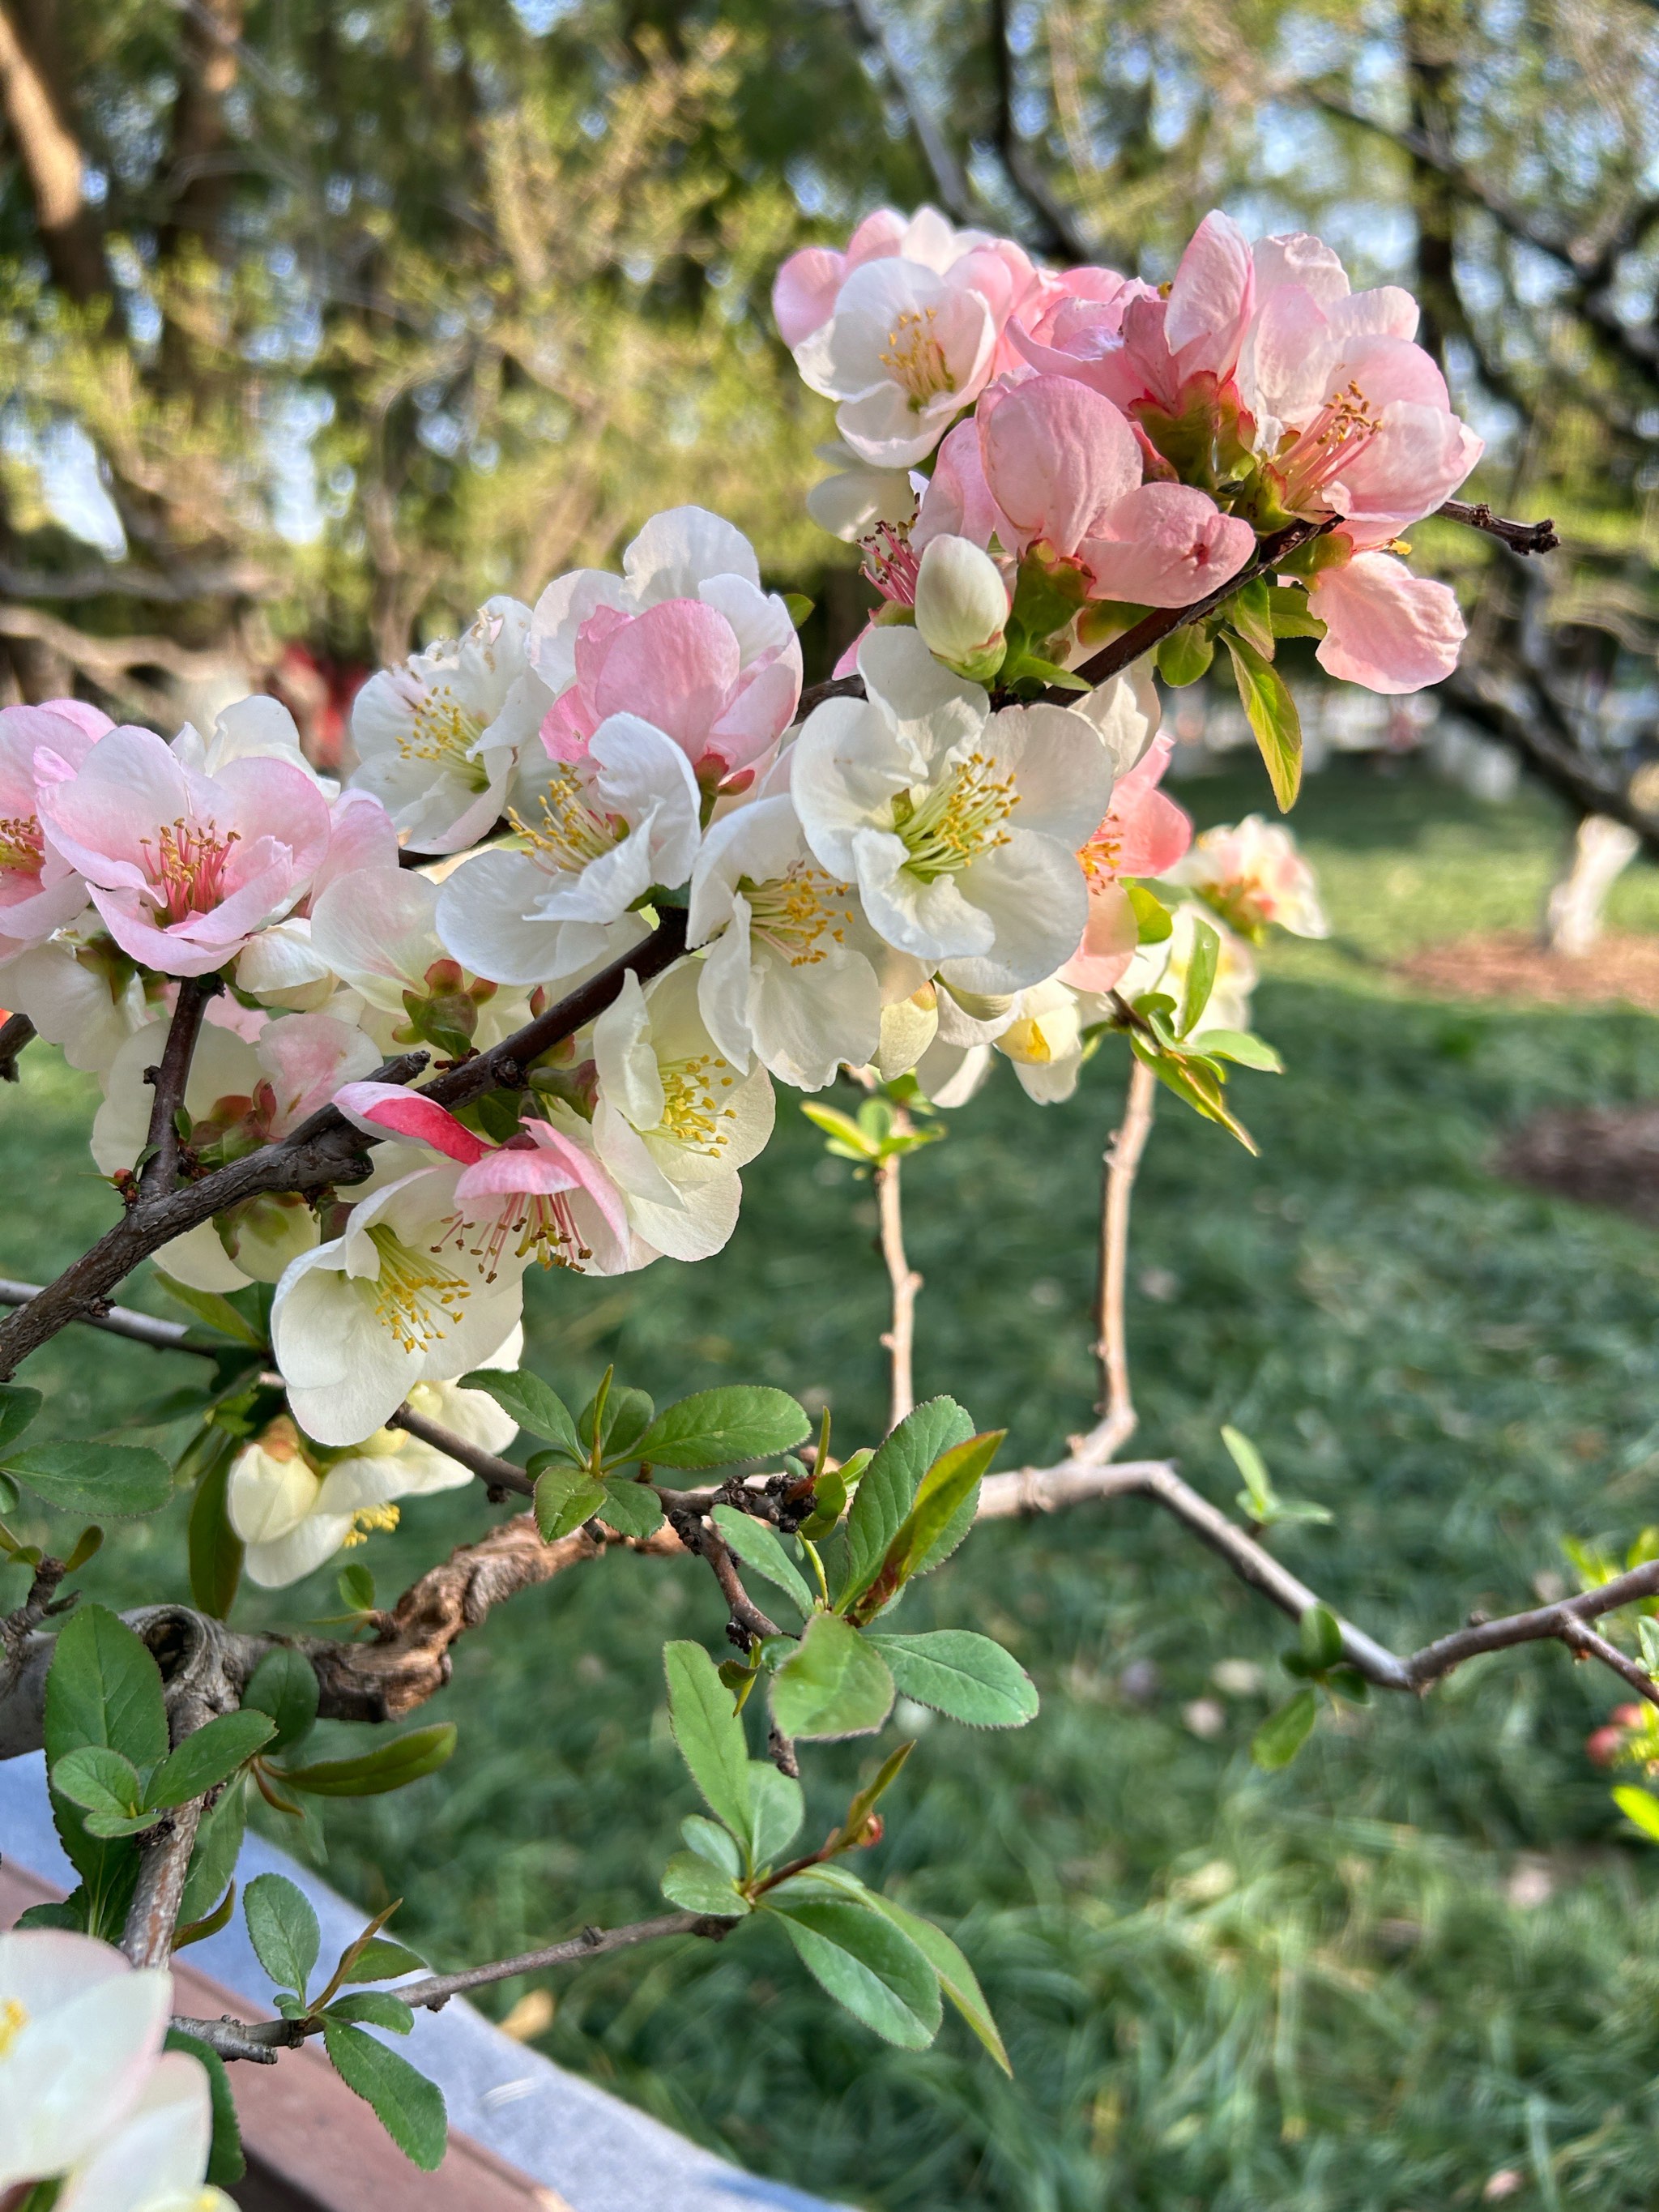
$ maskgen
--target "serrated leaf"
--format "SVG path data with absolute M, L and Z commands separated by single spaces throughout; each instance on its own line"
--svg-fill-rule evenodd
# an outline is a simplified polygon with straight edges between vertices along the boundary
M 894 1681 L 884 1659 L 857 1629 L 836 1614 L 819 1613 L 809 1621 L 797 1650 L 775 1671 L 770 1687 L 771 1711 L 779 1729 L 788 1738 L 833 1739 L 871 1733 L 881 1727 L 892 1706 Z
M 52 1765 L 50 1771 L 51 1787 L 87 1814 L 87 1824 L 92 1834 L 105 1838 L 135 1833 L 151 1823 L 143 1810 L 143 1785 L 137 1771 L 131 1760 L 112 1747 L 83 1744 Z
M 767 1894 L 763 1903 L 781 1918 L 803 1963 L 825 1991 L 883 2039 L 905 2048 L 920 2049 L 930 2044 L 938 2032 L 942 2011 L 939 1978 L 929 1960 L 909 1935 L 868 1901 L 804 1880 L 786 1883 Z
M 1299 787 L 1302 769 L 1302 733 L 1295 701 L 1279 671 L 1249 644 L 1229 634 L 1225 640 L 1232 662 L 1239 694 L 1267 769 L 1279 811 L 1285 813 L 1294 805 Z
M 1626 1818 L 1646 1838 L 1659 1843 L 1659 1796 L 1636 1785 L 1623 1785 L 1614 1789 L 1612 1793 L 1613 1801 Z
M 604 1483 L 604 1503 L 597 1509 L 599 1517 L 623 1535 L 641 1538 L 650 1536 L 663 1521 L 663 1508 L 650 1486 L 629 1480 L 612 1479 Z
M 447 2142 L 447 2114 L 441 2090 L 398 2054 L 392 2051 L 361 2028 L 339 2021 L 325 2020 L 324 2038 L 327 2057 L 348 2087 L 370 2105 L 393 2142 L 418 2168 L 430 2172 L 442 2162 Z
M 910 1509 L 892 1539 L 878 1575 L 849 1613 L 857 1620 L 878 1611 L 910 1579 L 941 1562 L 963 1538 L 972 1523 L 980 1483 L 1007 1432 L 999 1430 L 973 1436 L 943 1452 L 925 1474 Z
M 248 1759 L 270 1741 L 276 1732 L 274 1721 L 264 1711 L 250 1710 L 220 1715 L 183 1739 L 155 1771 L 146 1794 L 145 1810 L 167 1809 L 190 1802 L 230 1778 Z
M 680 1824 L 680 1834 L 690 1850 L 710 1865 L 735 1880 L 743 1871 L 743 1856 L 738 1843 L 724 1826 L 699 1814 L 684 1816 Z M 759 1762 L 751 1762 L 750 1771 L 752 1783 Z
M 1273 658 L 1275 630 L 1272 617 L 1272 599 L 1275 589 L 1264 574 L 1253 577 L 1231 595 L 1218 611 L 1231 626 L 1259 654 L 1270 662 Z
M 816 1879 L 856 1886 L 869 1903 L 915 1942 L 936 1972 L 943 1992 L 1004 2072 L 1012 2079 L 1013 2071 L 1005 2045 L 972 1968 L 957 1945 L 936 1925 L 877 1892 L 869 1890 L 845 1867 L 833 1866 L 813 1870 Z
M 334 1999 L 323 2016 L 325 2020 L 375 2026 L 398 2034 L 408 2034 L 412 2029 L 414 2015 L 409 2005 L 389 1991 L 360 1990 Z
M 975 1726 L 1000 1728 L 1024 1725 L 1039 1710 L 1038 1694 L 1030 1676 L 1006 1650 L 990 1638 L 973 1632 L 945 1630 L 910 1636 L 871 1635 L 867 1639 L 886 1661 L 899 1693 L 956 1720 Z
M 292 1990 L 302 2002 L 320 1949 L 320 1933 L 316 1915 L 305 1894 L 292 1881 L 276 1874 L 264 1874 L 246 1885 L 242 1908 L 249 1936 L 263 1969 L 279 1990 Z
M 771 1863 L 780 1856 L 799 1831 L 805 1814 L 804 1792 L 799 1780 L 783 1773 L 769 1761 L 751 1761 L 750 1767 L 754 1860 L 757 1867 Z
M 362 1944 L 351 1966 L 339 1975 L 342 1984 L 356 1984 L 396 1979 L 413 1972 L 426 1972 L 428 1962 L 409 1948 L 394 1940 L 376 1934 Z
M 223 1295 L 185 1285 L 157 1268 L 155 1279 L 167 1294 L 218 1334 L 258 1352 L 268 1349 L 264 1336 Z
M 633 1449 L 652 1423 L 655 1411 L 650 1396 L 641 1389 L 610 1386 L 605 1393 L 599 1431 L 602 1462 L 607 1465 L 638 1455 Z M 594 1412 L 600 1401 L 598 1394 L 577 1419 L 578 1437 L 590 1448 L 593 1435 Z
M 242 1698 L 243 1709 L 258 1711 L 270 1716 L 276 1729 L 269 1747 L 273 1755 L 285 1752 L 307 1736 L 317 1719 L 319 1692 L 314 1669 L 302 1654 L 289 1646 L 276 1646 L 264 1655 L 249 1680 Z
M 552 1542 L 573 1533 L 599 1510 L 607 1498 L 605 1486 L 580 1470 L 560 1463 L 539 1467 L 534 1459 L 531 1464 L 536 1474 L 533 1507 L 538 1528 L 544 1541 Z
M 43 1401 L 41 1392 L 27 1386 L 9 1384 L 0 1387 L 0 1453 L 5 1453 L 30 1425 L 38 1413 Z
M 890 1543 L 913 1504 L 924 1476 L 945 1451 L 968 1440 L 975 1433 L 971 1418 L 955 1401 L 943 1396 L 923 1401 L 896 1427 L 873 1455 L 859 1483 L 847 1522 L 847 1573 L 836 1601 L 841 1610 L 864 1591 L 880 1570 Z
M 572 1415 L 562 1398 L 538 1376 L 522 1370 L 494 1369 L 473 1370 L 462 1376 L 460 1387 L 482 1391 L 492 1397 L 523 1430 L 545 1439 L 555 1449 L 580 1464 L 586 1459 Z
M 811 1613 L 814 1601 L 810 1588 L 787 1554 L 775 1528 L 734 1506 L 723 1504 L 714 1507 L 712 1517 L 729 1548 L 750 1569 L 786 1593 L 805 1617 Z
M 147 1515 L 167 1504 L 173 1494 L 172 1471 L 166 1459 L 147 1448 L 76 1442 L 37 1445 L 8 1455 L 8 1472 L 52 1506 L 79 1514 L 125 1517 Z
M 1268 1717 L 1257 1729 L 1251 1743 L 1251 1757 L 1257 1765 L 1270 1771 L 1284 1768 L 1292 1761 L 1313 1730 L 1317 1717 L 1317 1694 L 1310 1686 L 1297 1693 L 1287 1704 Z
M 702 1855 L 688 1850 L 673 1855 L 664 1869 L 659 1885 L 664 1896 L 684 1911 L 729 1918 L 743 1917 L 750 1908 L 738 1890 L 731 1876 L 715 1869 Z
M 166 1758 L 169 1747 L 163 1688 L 157 1663 L 140 1638 L 113 1613 L 96 1604 L 83 1604 L 70 1619 L 57 1638 L 47 1682 L 45 1729 L 46 1750 L 52 1763 L 82 1745 L 108 1746 L 122 1751 L 137 1766 L 148 1767 Z
M 356 1756 L 283 1769 L 281 1779 L 289 1787 L 314 1796 L 349 1797 L 384 1794 L 405 1787 L 434 1772 L 447 1763 L 454 1751 L 458 1732 L 453 1723 L 438 1723 L 417 1729 Z
M 793 1398 L 780 1389 L 757 1385 L 731 1385 L 697 1393 L 665 1409 L 638 1441 L 633 1455 L 654 1467 L 699 1470 L 781 1453 L 802 1442 L 811 1432 L 810 1419 Z
M 199 1825 L 179 1908 L 179 1921 L 188 1923 L 202 1918 L 232 1885 L 246 1826 L 246 1790 L 234 1788 L 222 1794 L 216 1803 L 204 1813 Z
M 732 1695 L 720 1681 L 713 1660 L 701 1644 L 676 1640 L 665 1645 L 664 1660 L 672 1729 L 679 1752 L 711 1811 L 752 1852 L 752 1802 L 747 1744 L 742 1723 L 733 1709 Z

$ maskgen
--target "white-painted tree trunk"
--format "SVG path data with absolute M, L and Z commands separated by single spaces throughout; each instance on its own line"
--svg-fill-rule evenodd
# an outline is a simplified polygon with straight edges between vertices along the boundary
M 1635 855 L 1641 842 L 1634 830 L 1609 817 L 1589 815 L 1582 819 L 1576 835 L 1570 866 L 1548 894 L 1541 933 L 1547 951 L 1571 957 L 1587 957 L 1601 937 L 1606 902 L 1613 883 Z

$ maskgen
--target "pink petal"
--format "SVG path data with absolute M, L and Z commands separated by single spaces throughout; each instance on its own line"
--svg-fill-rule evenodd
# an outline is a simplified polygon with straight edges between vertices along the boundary
M 335 1094 L 334 1102 L 355 1125 L 378 1134 L 395 1134 L 423 1142 L 450 1158 L 470 1166 L 486 1156 L 490 1148 L 441 1106 L 403 1086 L 371 1082 L 346 1084 Z
M 985 477 L 993 495 L 1017 532 L 1018 550 L 1042 539 L 1063 556 L 1072 555 L 1103 515 L 1141 477 L 1139 453 L 1128 424 L 1109 399 L 1068 377 L 1039 376 L 1004 393 L 988 413 L 981 412 L 981 444 Z
M 1205 218 L 1184 252 L 1169 295 L 1163 335 L 1183 379 L 1206 371 L 1222 378 L 1231 375 L 1237 362 L 1239 346 L 1255 302 L 1255 273 L 1250 246 L 1239 227 L 1218 210 Z
M 683 599 L 661 601 L 627 623 L 611 641 L 593 690 L 594 708 L 602 720 L 617 713 L 635 713 L 674 738 L 694 761 L 701 755 L 710 727 L 725 708 L 741 672 L 741 650 L 726 617 L 697 599 Z
M 1117 871 L 1121 876 L 1161 877 L 1183 856 L 1192 841 L 1193 823 L 1185 811 L 1157 787 L 1173 750 L 1173 737 L 1160 732 L 1136 766 L 1119 778 L 1114 788 L 1108 822 L 1117 842 Z
M 1079 990 L 1100 993 L 1109 990 L 1121 979 L 1133 958 L 1139 941 L 1139 924 L 1133 907 L 1121 884 L 1110 879 L 1091 880 L 1087 923 L 1080 946 L 1059 972 L 1060 980 Z
M 825 323 L 833 313 L 836 297 L 846 271 L 847 256 L 826 247 L 808 247 L 789 257 L 779 270 L 773 286 L 772 303 L 775 318 L 786 345 L 793 350 Z
M 1008 526 L 990 491 L 981 460 L 980 431 L 976 418 L 970 417 L 951 428 L 940 447 L 935 469 L 924 494 L 908 539 L 912 550 L 919 555 L 936 536 L 965 536 L 981 547 L 988 546 L 992 535 Z
M 1255 531 L 1241 519 L 1222 515 L 1208 495 L 1181 484 L 1152 483 L 1139 486 L 1112 507 L 1099 536 L 1091 536 L 1079 550 L 1095 580 L 1094 596 L 1152 606 L 1177 607 L 1191 605 L 1240 570 L 1255 554 Z
M 1310 587 L 1310 608 L 1327 623 L 1327 634 L 1317 647 L 1316 658 L 1328 673 L 1384 694 L 1407 694 L 1444 678 L 1455 669 L 1466 629 L 1454 593 L 1442 583 L 1413 576 L 1399 560 L 1381 552 L 1360 552 L 1342 565 L 1321 570 Z
M 763 756 L 791 723 L 799 697 L 801 684 L 799 666 L 792 659 L 779 658 L 757 665 L 742 681 L 732 701 L 711 727 L 706 750 L 724 760 L 728 771 L 750 765 Z

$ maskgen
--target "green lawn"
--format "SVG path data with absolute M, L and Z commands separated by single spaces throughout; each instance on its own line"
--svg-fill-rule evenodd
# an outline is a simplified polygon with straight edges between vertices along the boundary
M 1286 1626 L 1151 1508 L 1130 1502 L 982 1532 L 910 1601 L 911 1626 L 981 1625 L 1012 1645 L 1040 1683 L 1042 1714 L 1012 1736 L 927 1727 L 869 1872 L 955 1928 L 987 1984 L 1018 2068 L 1008 2086 L 954 2022 L 929 2054 L 894 2053 L 829 2008 L 769 1932 L 605 1962 L 562 1979 L 546 2050 L 744 2162 L 884 2212 L 1431 2211 L 1477 2203 L 1494 2171 L 1517 2169 L 1516 2206 L 1644 2212 L 1659 2200 L 1659 1859 L 1626 1837 L 1582 1742 L 1618 1696 L 1611 1680 L 1544 1648 L 1474 1666 L 1420 1706 L 1390 1699 L 1322 1731 L 1287 1773 L 1255 1772 L 1247 1740 L 1290 1683 L 1276 1667 Z M 1330 945 L 1272 951 L 1257 1013 L 1291 1072 L 1238 1083 L 1261 1161 L 1166 1103 L 1138 1198 L 1133 1272 L 1153 1271 L 1131 1325 L 1145 1449 L 1174 1453 L 1192 1480 L 1224 1503 L 1238 1486 L 1216 1433 L 1231 1419 L 1259 1440 L 1284 1490 L 1327 1504 L 1337 1526 L 1284 1533 L 1282 1556 L 1346 1610 L 1403 1648 L 1485 1609 L 1523 1606 L 1566 1535 L 1624 1542 L 1659 1514 L 1659 1240 L 1640 1226 L 1504 1187 L 1487 1170 L 1502 1133 L 1539 1107 L 1659 1094 L 1659 1025 L 1624 1011 L 1523 1014 L 1425 1002 L 1390 982 L 1385 959 L 1428 939 L 1531 922 L 1562 834 L 1543 801 L 1480 807 L 1424 776 L 1343 763 L 1314 781 L 1297 815 L 1338 931 Z M 456 1964 L 645 1910 L 691 1793 L 667 1742 L 657 1648 L 668 1634 L 720 1640 L 713 1585 L 693 1568 L 616 1556 L 519 1601 L 462 1650 L 441 1711 L 462 1727 L 447 1782 L 328 1814 L 329 1873 L 370 1906 L 403 1895 L 402 1930 Z M 1051 1454 L 1089 1417 L 1087 1335 L 1097 1156 L 1121 1097 L 1121 1064 L 1106 1050 L 1066 1108 L 1029 1106 L 1006 1072 L 909 1170 L 914 1257 L 925 1273 L 917 1379 L 1012 1431 L 1008 1459 Z M 762 1379 L 831 1399 L 843 1448 L 880 1420 L 883 1292 L 871 1200 L 786 1099 L 730 1249 L 694 1273 L 666 1264 L 617 1285 L 539 1279 L 531 1286 L 532 1358 L 561 1389 L 580 1395 L 608 1361 L 661 1397 L 724 1379 Z M 45 1272 L 110 1210 L 81 1146 L 86 1091 L 36 1053 L 24 1088 L 0 1100 L 13 1203 L 0 1272 Z M 110 1419 L 182 1365 L 76 1331 L 33 1363 L 60 1427 Z M 480 1522 L 482 1500 L 469 1492 L 413 1506 L 401 1534 L 362 1552 L 389 1592 Z M 177 1566 L 176 1532 L 137 1525 L 114 1537 L 90 1580 L 126 1599 Z M 875 1753 L 852 1744 L 810 1759 L 811 1827 L 825 1828 Z M 1241 776 L 1185 787 L 1202 820 L 1262 804 L 1264 787 Z M 1616 921 L 1659 926 L 1659 876 L 1642 867 L 1619 890 Z M 328 1576 L 299 1591 L 290 1618 L 332 1610 Z M 1225 1716 L 1207 1738 L 1184 1715 L 1202 1698 Z

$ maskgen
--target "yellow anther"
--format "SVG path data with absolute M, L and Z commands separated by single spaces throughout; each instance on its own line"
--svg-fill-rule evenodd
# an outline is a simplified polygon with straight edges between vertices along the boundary
M 396 1504 L 386 1503 L 379 1505 L 360 1508 L 353 1515 L 351 1526 L 342 1540 L 342 1548 L 351 1548 L 366 1543 L 368 1533 L 392 1533 L 400 1523 L 400 1510 Z
M 911 407 L 918 410 L 939 394 L 956 391 L 956 385 L 942 347 L 933 329 L 938 309 L 930 306 L 923 310 L 902 312 L 888 335 L 888 349 L 878 357 L 908 395 Z
M 470 1285 L 404 1244 L 388 1225 L 374 1224 L 367 1232 L 380 1257 L 380 1269 L 371 1291 L 376 1315 L 406 1351 L 422 1351 L 459 1323 Z
M 31 815 L 0 818 L 0 870 L 34 872 L 40 867 L 44 855 L 44 834 L 37 817 Z
M 20 2002 L 14 1998 L 0 1998 L 0 2060 L 3 2060 L 9 2054 L 18 2036 L 28 2023 L 30 2015 Z
M 412 727 L 398 734 L 398 750 L 404 757 L 438 763 L 462 778 L 473 791 L 482 792 L 488 787 L 489 771 L 471 750 L 483 733 L 483 726 L 476 715 L 460 704 L 447 681 L 425 685 L 419 698 L 412 702 Z
M 526 823 L 514 811 L 508 818 L 532 848 L 562 872 L 576 872 L 621 842 L 627 833 L 626 822 L 600 811 L 589 804 L 586 784 L 571 765 L 556 769 L 548 789 L 538 801 L 539 823 Z
M 220 836 L 211 823 L 203 828 L 181 817 L 172 824 L 160 829 L 154 844 L 149 838 L 139 841 L 145 871 L 152 888 L 159 896 L 163 916 L 167 923 L 179 923 L 192 914 L 207 912 L 226 896 L 225 872 L 231 847 L 240 838 L 234 830 Z
M 1019 800 L 1012 775 L 997 777 L 994 763 L 976 750 L 955 768 L 949 777 L 916 803 L 903 794 L 895 802 L 894 830 L 908 848 L 908 870 L 925 882 L 962 870 L 978 856 L 1009 841 L 1003 824 Z
M 745 878 L 737 886 L 749 904 L 751 935 L 761 939 L 796 967 L 817 963 L 826 957 L 825 938 L 841 943 L 851 918 L 851 890 L 809 862 L 793 863 L 782 875 L 757 884 Z

